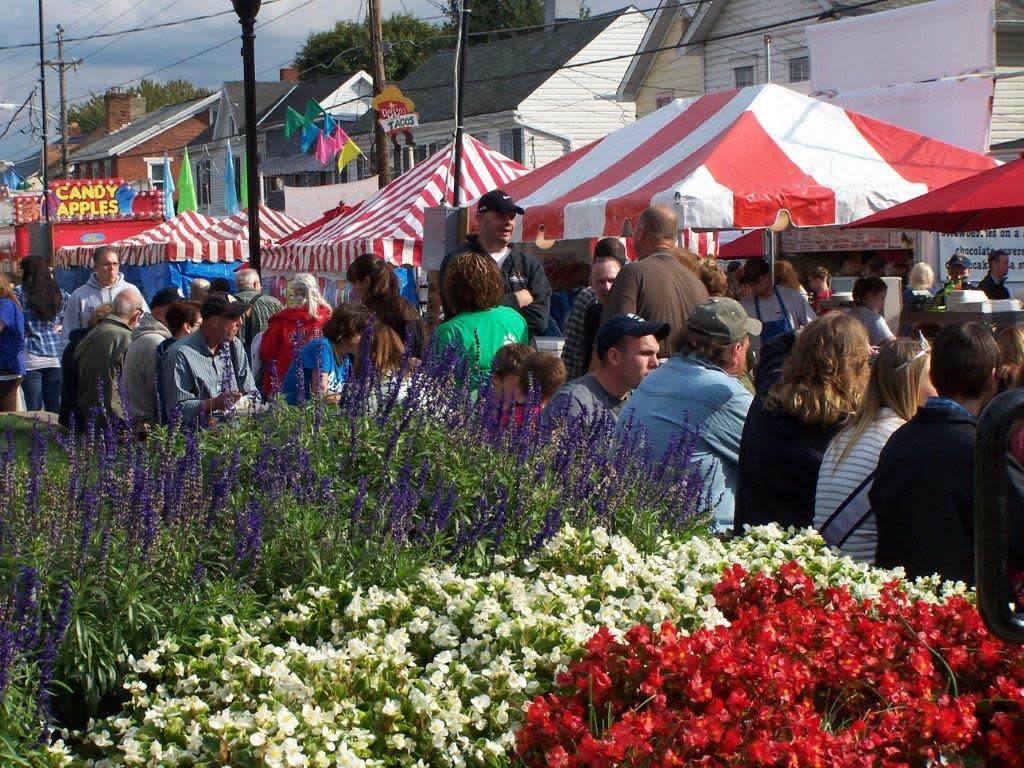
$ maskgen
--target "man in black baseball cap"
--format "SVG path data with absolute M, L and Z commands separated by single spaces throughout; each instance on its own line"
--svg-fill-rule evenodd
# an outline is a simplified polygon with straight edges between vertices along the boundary
M 637 388 L 620 417 L 619 424 L 643 425 L 651 442 L 655 460 L 661 460 L 677 435 L 690 436 L 697 433 L 692 461 L 707 480 L 707 493 L 719 527 L 723 530 L 732 527 L 738 476 L 739 445 L 752 396 L 737 378 L 745 372 L 750 339 L 762 333 L 762 323 L 750 317 L 737 301 L 724 297 L 712 297 L 698 304 L 688 318 L 682 351 L 667 361 Z
M 447 254 L 440 267 L 440 278 L 442 306 L 448 319 L 453 316 L 444 291 L 444 275 L 448 262 L 455 252 L 467 250 L 491 256 L 500 268 L 505 282 L 503 304 L 519 311 L 526 321 L 531 336 L 545 335 L 549 320 L 551 288 L 543 268 L 537 259 L 514 248 L 512 244 L 516 216 L 525 213 L 505 190 L 497 189 L 484 194 L 478 201 L 475 220 L 477 232 L 467 237 L 466 243 L 454 252 Z
M 595 347 L 598 363 L 595 369 L 565 384 L 550 400 L 545 411 L 545 420 L 561 419 L 576 420 L 585 414 L 590 421 L 606 413 L 612 418 L 617 417 L 630 394 L 644 378 L 658 367 L 659 342 L 668 336 L 670 329 L 668 323 L 645 320 L 639 316 L 627 314 L 615 316 L 602 323 L 596 334 Z
M 247 302 L 229 300 L 225 293 L 210 293 L 204 300 L 200 309 L 203 320 L 199 330 L 175 343 L 166 354 L 163 365 L 163 391 L 168 414 L 179 408 L 187 423 L 204 425 L 217 413 L 227 411 L 245 395 L 253 394 L 256 390 L 248 358 L 237 335 L 249 306 Z

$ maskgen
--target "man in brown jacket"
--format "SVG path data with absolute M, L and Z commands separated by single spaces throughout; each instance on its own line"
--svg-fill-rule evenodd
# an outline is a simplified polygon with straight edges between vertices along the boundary
M 678 230 L 677 219 L 673 211 L 666 206 L 656 205 L 646 209 L 638 218 L 633 241 L 638 260 L 622 268 L 603 307 L 602 322 L 620 314 L 635 314 L 652 321 L 669 323 L 670 334 L 660 342 L 659 357 L 666 358 L 676 355 L 685 337 L 687 320 L 694 308 L 708 297 L 706 288 L 697 276 L 678 261 L 671 251 L 675 248 Z

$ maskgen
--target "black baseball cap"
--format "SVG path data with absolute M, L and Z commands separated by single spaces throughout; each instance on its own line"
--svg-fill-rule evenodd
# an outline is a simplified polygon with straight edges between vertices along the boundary
M 225 293 L 215 292 L 208 295 L 204 300 L 201 306 L 201 315 L 204 320 L 220 316 L 231 318 L 241 317 L 249 310 L 250 306 L 248 302 L 238 300 L 230 301 Z
M 756 282 L 764 276 L 771 274 L 772 270 L 771 266 L 767 260 L 760 258 L 747 260 L 743 268 L 740 284 L 751 284 Z
M 157 292 L 150 300 L 149 305 L 152 310 L 163 306 L 167 306 L 183 298 L 180 290 L 176 287 L 167 287 Z
M 667 322 L 648 321 L 634 314 L 623 314 L 611 317 L 600 326 L 596 334 L 595 345 L 598 358 L 603 360 L 608 350 L 612 347 L 624 336 L 639 337 L 651 335 L 660 341 L 666 338 L 671 330 Z
M 705 341 L 727 344 L 737 342 L 750 335 L 759 336 L 762 331 L 762 323 L 758 320 L 750 318 L 742 306 L 734 300 L 726 297 L 713 297 L 698 304 L 687 319 L 687 330 L 692 336 Z
M 495 189 L 483 195 L 477 202 L 477 212 L 480 213 L 491 211 L 507 214 L 508 213 L 515 213 L 521 215 L 525 213 L 524 209 L 516 205 L 513 199 L 503 190 L 499 189 Z

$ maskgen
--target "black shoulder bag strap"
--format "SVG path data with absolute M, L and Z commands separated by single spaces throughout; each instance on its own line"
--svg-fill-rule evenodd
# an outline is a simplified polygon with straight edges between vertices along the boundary
M 872 511 L 868 497 L 868 489 L 875 477 L 877 471 L 872 471 L 847 497 L 818 530 L 828 545 L 837 548 L 841 547 L 847 540 L 863 523 L 870 515 Z

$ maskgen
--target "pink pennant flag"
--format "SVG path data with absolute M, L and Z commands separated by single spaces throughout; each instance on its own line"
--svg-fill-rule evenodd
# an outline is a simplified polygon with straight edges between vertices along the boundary
M 336 154 L 337 150 L 333 139 L 327 136 L 321 131 L 318 136 L 315 147 L 315 155 L 322 166 L 326 166 Z
M 350 137 L 347 134 L 341 127 L 342 126 L 336 124 L 333 134 L 333 140 L 337 150 L 341 150 L 350 141 Z

